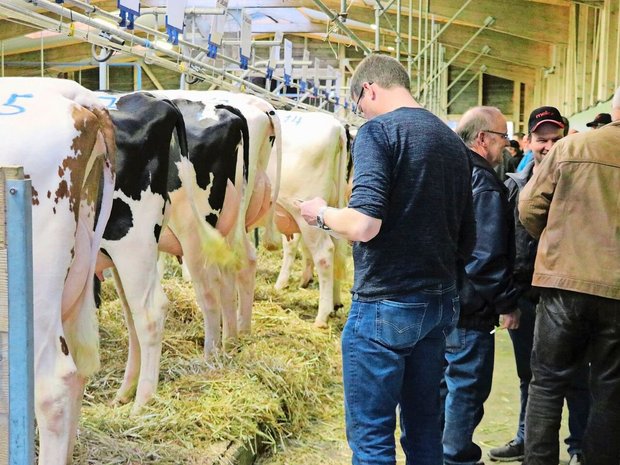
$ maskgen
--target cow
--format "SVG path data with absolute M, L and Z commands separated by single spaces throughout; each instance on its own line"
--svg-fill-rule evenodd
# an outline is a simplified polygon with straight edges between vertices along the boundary
M 157 263 L 159 250 L 185 259 L 196 278 L 194 284 L 200 304 L 206 283 L 206 271 L 219 266 L 225 271 L 232 263 L 233 255 L 225 241 L 237 220 L 244 184 L 247 180 L 248 146 L 247 124 L 236 109 L 224 106 L 209 106 L 185 100 L 172 101 L 146 93 L 134 93 L 121 96 L 100 93 L 101 98 L 115 105 L 111 115 L 116 128 L 118 155 L 117 179 L 112 214 L 105 231 L 97 271 L 100 276 L 103 269 L 114 266 L 113 274 L 124 312 L 129 333 L 129 352 L 123 382 L 115 397 L 115 403 L 127 403 L 136 395 L 131 414 L 137 414 L 153 395 L 157 386 L 164 323 L 168 302 L 161 286 Z M 219 320 L 212 318 L 212 312 L 204 315 L 210 331 L 219 334 Z M 244 149 L 238 168 L 237 155 L 240 144 Z M 205 343 L 209 348 L 217 343 L 207 339 Z M 225 246 L 221 250 L 216 244 L 220 241 Z
M 334 309 L 342 306 L 340 294 L 340 282 L 346 272 L 346 243 L 341 239 L 331 237 L 326 232 L 307 224 L 300 215 L 295 202 L 319 196 L 326 199 L 328 205 L 340 208 L 345 207 L 346 197 L 348 154 L 348 138 L 346 129 L 336 118 L 328 114 L 293 111 L 275 111 L 282 124 L 282 172 L 280 192 L 276 206 L 275 221 L 277 228 L 283 235 L 283 262 L 275 287 L 280 290 L 287 287 L 298 243 L 301 242 L 305 260 L 301 286 L 306 287 L 313 274 L 312 263 L 317 265 L 320 292 L 318 313 L 315 320 L 315 327 L 325 327 L 329 316 Z
M 204 270 L 196 270 L 191 277 L 194 284 L 201 282 L 198 300 L 205 317 L 205 355 L 221 344 L 221 336 L 234 338 L 237 334 L 250 332 L 256 268 L 256 251 L 245 233 L 251 227 L 256 225 L 263 216 L 273 209 L 279 188 L 280 130 L 279 121 L 272 106 L 258 97 L 219 91 L 204 92 L 198 91 L 168 90 L 155 93 L 177 101 L 181 99 L 201 103 L 206 106 L 227 105 L 238 109 L 247 122 L 249 136 L 248 173 L 246 192 L 241 205 L 242 219 L 236 223 L 237 229 L 232 230 L 229 242 L 239 260 L 235 270 L 215 269 L 210 277 L 204 276 Z M 266 172 L 274 140 L 275 144 L 274 156 L 275 162 L 271 181 L 267 176 Z M 217 323 L 218 319 L 217 314 L 224 314 L 223 334 L 219 334 Z M 186 256 L 198 256 L 197 252 L 184 250 Z M 233 310 L 235 294 L 239 294 L 237 308 Z M 212 281 L 211 286 L 206 286 L 203 280 Z M 220 297 L 214 294 L 222 291 Z M 274 190 L 270 185 L 274 180 Z M 203 274 L 197 277 L 196 273 Z
M 43 465 L 62 465 L 71 461 L 86 378 L 99 368 L 98 340 L 98 325 L 93 290 L 93 280 L 96 258 L 106 222 L 111 210 L 114 181 L 114 164 L 115 146 L 113 125 L 106 110 L 92 93 L 74 82 L 47 78 L 2 78 L 0 84 L 0 164 L 22 165 L 32 184 L 32 213 L 35 409 L 40 441 L 38 464 Z M 101 191 L 101 205 L 97 213 L 96 205 Z

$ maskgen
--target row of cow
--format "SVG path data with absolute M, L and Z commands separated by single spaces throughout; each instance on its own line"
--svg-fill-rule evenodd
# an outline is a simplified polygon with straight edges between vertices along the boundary
M 264 240 L 271 245 L 278 239 L 274 224 L 284 236 L 285 259 L 276 286 L 286 286 L 298 241 L 308 260 L 303 280 L 307 283 L 316 264 L 320 289 L 320 300 L 316 326 L 324 326 L 331 311 L 340 304 L 338 278 L 343 275 L 345 244 L 304 223 L 294 205 L 295 200 L 321 195 L 333 206 L 344 206 L 347 162 L 347 134 L 338 120 L 326 114 L 277 111 L 259 97 L 216 91 L 165 91 L 118 94 L 90 92 L 73 81 L 37 78 L 2 78 L 0 86 L 0 165 L 21 165 L 32 183 L 35 359 L 35 409 L 40 437 L 39 464 L 58 465 L 70 462 L 86 378 L 99 369 L 98 334 L 93 276 L 102 279 L 105 268 L 111 268 L 129 331 L 129 349 L 124 378 L 115 400 L 124 403 L 135 398 L 132 413 L 137 413 L 157 389 L 164 323 L 168 302 L 160 282 L 159 253 L 164 252 L 180 257 L 188 269 L 204 319 L 206 356 L 226 339 L 250 330 L 257 254 L 246 232 L 259 225 L 265 226 Z

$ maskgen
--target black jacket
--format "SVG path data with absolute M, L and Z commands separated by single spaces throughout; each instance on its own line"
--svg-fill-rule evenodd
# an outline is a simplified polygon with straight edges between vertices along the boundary
M 514 214 L 509 205 L 507 189 L 501 182 L 489 163 L 477 153 L 470 151 L 470 157 L 473 165 L 472 178 L 472 186 L 474 213 L 476 221 L 476 244 L 471 255 L 460 268 L 458 283 L 461 303 L 461 313 L 458 326 L 482 331 L 491 330 L 498 322 L 499 314 L 510 313 L 516 309 L 518 293 L 513 281 L 513 271 L 515 250 L 514 239 Z
M 532 237 L 526 230 L 519 220 L 518 201 L 518 196 L 520 192 L 529 180 L 533 173 L 534 162 L 533 160 L 525 166 L 522 171 L 515 173 L 508 173 L 505 185 L 508 189 L 508 197 L 510 208 L 514 213 L 515 237 L 515 248 L 514 281 L 519 293 L 532 302 L 537 302 L 539 297 L 539 291 L 531 286 L 537 249 L 538 245 L 538 240 Z

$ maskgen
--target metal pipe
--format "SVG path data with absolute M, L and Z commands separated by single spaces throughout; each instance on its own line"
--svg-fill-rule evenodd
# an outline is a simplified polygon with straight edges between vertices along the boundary
M 401 40 L 401 0 L 397 0 L 397 15 L 396 22 L 397 20 L 396 31 L 396 37 L 395 44 L 396 57 L 400 62 L 400 58 L 401 46 L 400 48 Z
M 409 0 L 408 32 L 408 56 L 407 60 L 408 74 L 411 79 L 412 65 L 412 37 L 413 33 L 412 26 L 412 0 Z
M 4 60 L 5 56 L 4 49 L 4 41 L 0 41 L 0 68 L 1 76 L 4 77 L 5 75 L 5 70 L 4 68 L 5 64 Z
M 477 61 L 481 58 L 482 55 L 486 55 L 491 49 L 486 44 L 478 54 L 467 66 L 447 87 L 446 91 L 449 91 L 469 70 L 475 63 Z
M 380 9 L 380 5 L 376 3 L 374 11 L 375 15 L 375 29 L 374 46 L 374 50 L 379 52 L 380 48 L 380 15 L 381 17 Z M 379 0 L 377 0 L 378 3 Z
M 40 41 L 40 71 L 41 77 L 44 77 L 44 43 L 43 34 L 41 34 Z
M 422 47 L 421 43 L 422 41 L 422 4 L 423 0 L 418 0 L 418 54 L 416 55 L 421 55 L 420 51 Z M 416 62 L 417 74 L 417 78 L 416 95 L 420 96 L 419 95 L 421 84 L 421 78 L 420 67 L 419 62 Z M 411 16 L 411 10 L 410 13 Z
M 99 63 L 99 90 L 108 90 L 109 88 L 108 69 L 107 64 L 106 62 L 103 62 Z
M 438 77 L 438 75 L 446 69 L 469 45 L 482 31 L 494 23 L 494 17 L 487 17 L 483 25 L 470 37 L 466 43 L 461 46 L 461 47 L 452 57 L 442 68 L 442 69 L 423 85 L 422 90 Z
M 316 5 L 325 13 L 327 14 L 331 21 L 335 22 L 356 44 L 363 50 L 365 54 L 369 54 L 372 52 L 361 39 L 350 29 L 343 22 L 336 13 L 335 13 L 320 0 L 313 0 Z
M 426 43 L 424 49 L 421 51 L 424 52 L 426 48 L 430 47 L 433 42 L 437 41 L 439 37 L 456 19 L 469 4 L 473 0 L 466 0 L 456 13 L 444 24 L 437 34 L 431 37 L 431 41 L 428 43 Z M 419 56 L 421 52 L 417 55 Z M 416 61 L 418 58 L 416 56 Z
M 486 66 L 483 65 L 477 73 L 460 89 L 446 105 L 446 109 L 447 111 L 452 104 L 472 82 L 480 77 L 482 73 L 486 70 Z

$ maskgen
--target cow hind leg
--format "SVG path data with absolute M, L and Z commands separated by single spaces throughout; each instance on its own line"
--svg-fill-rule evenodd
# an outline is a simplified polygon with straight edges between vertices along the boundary
M 132 315 L 122 284 L 118 271 L 114 268 L 112 271 L 117 292 L 120 301 L 128 331 L 128 355 L 123 380 L 111 404 L 125 404 L 129 402 L 134 398 L 140 370 L 140 347 Z
M 135 335 L 131 335 L 130 328 L 130 343 L 133 337 L 133 352 L 128 359 L 123 385 L 119 391 L 120 399 L 126 400 L 130 397 L 135 383 L 136 367 L 139 372 L 135 401 L 132 410 L 132 414 L 137 414 L 144 405 L 152 398 L 158 383 L 164 323 L 168 306 L 168 300 L 162 288 L 157 267 L 157 253 L 154 247 L 155 254 L 143 258 L 142 262 L 151 263 L 140 273 L 135 273 L 132 262 L 141 259 L 134 255 L 140 248 L 135 246 L 130 257 L 125 258 L 127 254 L 117 254 L 113 257 L 126 299 L 124 306 L 128 327 L 134 327 Z M 126 311 L 125 304 L 130 311 Z M 135 360 L 139 357 L 139 363 Z
M 319 280 L 319 304 L 318 313 L 314 323 L 317 328 L 326 327 L 329 316 L 333 311 L 334 307 L 333 293 L 334 277 L 334 245 L 329 235 L 319 229 L 308 226 L 302 226 L 302 239 L 312 254 L 313 260 L 316 266 Z
M 254 298 L 255 285 L 257 262 L 256 250 L 253 244 L 248 240 L 247 236 L 244 236 L 244 240 L 245 256 L 246 260 L 245 265 L 238 274 L 237 279 L 237 284 L 239 297 L 238 326 L 239 332 L 243 334 L 247 334 L 251 332 L 251 325 L 252 309 Z
M 281 290 L 287 287 L 289 282 L 301 235 L 295 233 L 290 241 L 286 236 L 282 235 L 282 244 L 283 256 L 282 263 L 278 277 L 276 281 L 275 288 L 277 290 Z
M 312 255 L 310 251 L 306 246 L 304 241 L 301 241 L 301 246 L 303 263 L 302 278 L 301 276 L 300 287 L 306 289 L 313 280 L 314 270 L 314 263 L 312 259 Z

